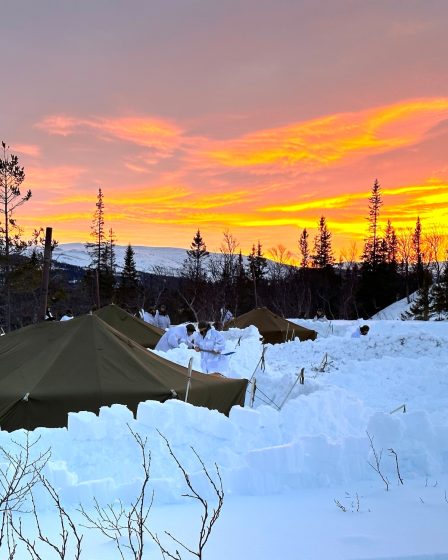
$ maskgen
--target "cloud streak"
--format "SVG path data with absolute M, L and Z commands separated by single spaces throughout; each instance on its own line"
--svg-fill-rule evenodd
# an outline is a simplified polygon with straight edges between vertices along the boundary
M 49 134 L 66 137 L 74 135 L 91 134 L 104 141 L 122 141 L 151 149 L 161 157 L 170 155 L 182 142 L 182 130 L 170 122 L 154 117 L 129 117 L 107 118 L 102 117 L 86 118 L 78 118 L 67 115 L 50 115 L 35 124 L 37 128 Z
M 337 114 L 245 135 L 241 138 L 229 141 L 217 142 L 210 149 L 203 152 L 201 156 L 223 166 L 246 168 L 275 165 L 282 169 L 300 166 L 313 170 L 318 169 L 368 155 L 382 153 L 413 145 L 421 141 L 432 128 L 448 117 L 448 98 L 411 100 L 388 106 L 352 113 Z

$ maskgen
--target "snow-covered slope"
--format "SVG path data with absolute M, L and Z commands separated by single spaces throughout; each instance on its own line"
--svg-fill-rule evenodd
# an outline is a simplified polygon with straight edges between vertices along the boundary
M 410 308 L 416 296 L 416 292 L 410 295 L 409 300 L 405 298 L 393 303 L 376 314 L 372 316 L 372 320 L 401 320 L 403 314 L 407 312 Z
M 162 269 L 167 273 L 177 274 L 181 268 L 186 256 L 186 250 L 181 248 L 162 247 L 133 246 L 136 264 L 137 269 L 144 272 L 152 272 Z M 84 267 L 89 265 L 90 259 L 85 247 L 82 243 L 69 243 L 60 245 L 53 251 L 53 260 L 73 265 Z M 117 266 L 123 266 L 125 252 L 127 247 L 118 245 L 115 247 Z
M 185 248 L 165 247 L 132 246 L 134 253 L 137 270 L 150 273 L 159 273 L 177 276 L 179 273 L 187 256 Z M 53 251 L 53 260 L 77 266 L 86 267 L 90 264 L 91 260 L 83 243 L 69 243 L 67 244 L 61 244 Z M 127 246 L 116 245 L 115 248 L 116 262 L 118 269 L 123 266 L 125 253 Z M 219 254 L 210 252 L 210 257 L 219 256 Z

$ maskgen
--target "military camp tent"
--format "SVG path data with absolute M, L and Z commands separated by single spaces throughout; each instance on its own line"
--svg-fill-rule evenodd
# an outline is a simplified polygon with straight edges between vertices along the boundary
M 226 329 L 234 327 L 242 329 L 252 325 L 256 326 L 263 338 L 264 342 L 274 344 L 292 340 L 297 337 L 302 341 L 307 340 L 315 340 L 318 332 L 298 325 L 275 314 L 265 307 L 258 308 L 237 317 L 224 325 Z
M 189 370 L 152 353 L 111 327 L 95 315 L 87 315 L 65 322 L 44 322 L 21 329 L 0 337 L 0 428 L 11 431 L 21 428 L 32 429 L 39 427 L 62 427 L 67 425 L 68 412 L 87 411 L 98 413 L 100 406 L 109 406 L 116 403 L 127 405 L 135 414 L 139 403 L 146 400 L 155 400 L 163 402 L 171 398 L 185 399 Z M 234 404 L 243 405 L 248 381 L 192 372 L 188 398 L 188 403 L 219 410 L 227 415 Z
M 108 324 L 128 337 L 146 348 L 154 349 L 164 332 L 163 330 L 157 327 L 153 326 L 139 318 L 133 316 L 123 309 L 116 305 L 110 304 L 95 311 L 95 314 Z

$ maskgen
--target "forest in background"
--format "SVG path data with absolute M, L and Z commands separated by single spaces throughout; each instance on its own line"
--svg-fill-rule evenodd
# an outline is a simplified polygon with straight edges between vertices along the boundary
M 425 231 L 418 215 L 413 230 L 396 232 L 391 222 L 382 225 L 380 218 L 383 203 L 380 183 L 376 179 L 367 202 L 366 220 L 366 234 L 361 258 L 353 247 L 350 254 L 343 254 L 336 261 L 332 245 L 332 234 L 324 215 L 319 216 L 317 234 L 311 239 L 307 229 L 301 230 L 295 252 L 281 245 L 269 249 L 266 255 L 260 242 L 255 242 L 249 255 L 243 257 L 238 241 L 229 230 L 225 231 L 219 253 L 209 254 L 204 233 L 197 229 L 186 252 L 180 276 L 174 276 L 169 270 L 155 266 L 150 273 L 137 270 L 132 245 L 127 246 L 123 267 L 117 266 L 115 254 L 116 235 L 112 227 L 106 227 L 106 211 L 103 190 L 99 188 L 90 230 L 86 235 L 86 248 L 92 262 L 85 268 L 52 262 L 45 296 L 54 316 L 59 319 L 69 308 L 75 316 L 113 302 L 133 313 L 153 306 L 166 305 L 172 322 L 222 319 L 223 310 L 229 310 L 235 317 L 253 308 L 263 306 L 284 317 L 309 318 L 319 313 L 330 319 L 368 318 L 392 303 L 418 290 L 418 295 L 407 318 L 430 319 L 444 319 L 448 312 L 447 236 L 442 228 L 432 225 Z M 38 225 L 30 239 L 25 239 L 16 217 L 17 210 L 32 197 L 31 191 L 22 192 L 26 172 L 17 158 L 2 141 L 0 164 L 0 328 L 5 332 L 44 320 L 42 309 L 44 256 L 44 229 Z M 58 244 L 52 240 L 52 249 Z

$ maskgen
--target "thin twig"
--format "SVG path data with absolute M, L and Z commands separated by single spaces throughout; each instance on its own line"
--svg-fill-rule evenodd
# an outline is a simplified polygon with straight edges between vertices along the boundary
M 370 442 L 370 446 L 374 456 L 375 462 L 374 466 L 372 463 L 368 462 L 368 464 L 372 467 L 375 472 L 377 472 L 383 481 L 386 487 L 386 491 L 390 490 L 389 489 L 389 482 L 387 478 L 383 474 L 381 470 L 380 466 L 382 455 L 382 449 L 379 454 L 378 454 L 373 444 L 373 436 L 366 432 Z

